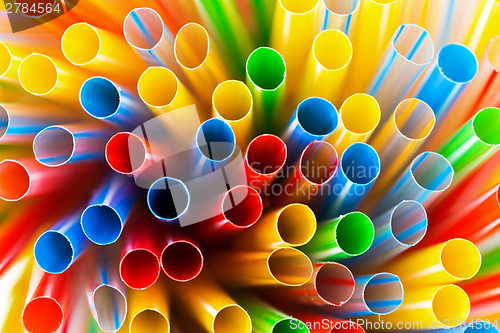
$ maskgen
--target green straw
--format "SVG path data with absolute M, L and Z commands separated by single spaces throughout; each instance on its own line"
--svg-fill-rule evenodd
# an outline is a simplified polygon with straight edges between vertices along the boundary
M 439 153 L 449 160 L 455 172 L 455 179 L 466 176 L 467 174 L 497 151 L 500 146 L 500 109 L 493 107 L 489 107 L 481 110 L 454 135 L 441 149 Z
M 286 67 L 284 59 L 276 50 L 268 47 L 259 47 L 252 52 L 248 58 L 246 64 L 247 85 L 252 93 L 254 102 L 254 124 L 258 133 L 278 133 L 284 120 L 280 118 L 280 106 L 284 96 L 284 85 L 286 73 Z
M 257 45 L 268 45 L 270 41 L 270 34 L 276 1 L 272 0 L 252 0 L 251 2 L 258 27 L 258 34 L 256 37 Z
M 310 242 L 302 247 L 304 252 L 309 255 L 312 259 L 323 261 L 332 261 L 360 255 L 367 251 L 373 243 L 374 237 L 374 227 L 372 222 L 369 217 L 362 213 L 357 212 L 351 212 L 336 219 L 319 224 L 315 235 Z

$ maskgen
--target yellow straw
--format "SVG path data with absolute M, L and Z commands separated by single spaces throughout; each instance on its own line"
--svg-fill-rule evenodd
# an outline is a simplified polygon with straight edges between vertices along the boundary
M 128 305 L 129 329 L 129 333 L 142 333 L 146 332 L 165 333 L 170 332 L 169 316 L 168 309 L 168 300 L 163 287 L 158 283 L 151 287 L 145 290 L 131 290 L 127 293 Z
M 477 15 L 476 22 L 473 29 L 470 29 L 470 34 L 467 39 L 465 44 L 479 57 L 485 50 L 490 39 L 496 36 L 500 35 L 500 0 L 487 0 L 482 10 Z

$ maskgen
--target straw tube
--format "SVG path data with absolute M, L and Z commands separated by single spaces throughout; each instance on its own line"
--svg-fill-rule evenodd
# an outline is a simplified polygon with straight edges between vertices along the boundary
M 373 243 L 375 231 L 373 224 L 369 217 L 362 213 L 355 211 L 326 222 L 319 224 L 314 236 L 303 248 L 304 252 L 308 254 L 313 260 L 324 261 L 332 261 L 360 255 L 367 251 Z
M 249 144 L 245 153 L 245 166 L 248 182 L 249 185 L 259 190 L 261 196 L 268 195 L 264 189 L 269 186 L 282 169 L 287 159 L 287 147 L 283 140 L 274 135 L 268 134 L 264 134 L 254 138 Z
M 363 142 L 367 140 L 379 124 L 381 115 L 380 108 L 376 99 L 369 95 L 361 93 L 358 93 L 351 96 L 344 101 L 339 112 L 340 121 L 338 127 L 335 131 L 327 140 L 341 153 L 350 145 L 355 142 Z
M 215 46 L 204 27 L 196 23 L 191 22 L 183 26 L 177 33 L 174 44 L 174 52 L 175 58 L 187 77 L 199 97 L 205 104 L 210 105 L 211 101 L 212 93 L 216 86 L 228 78 L 228 74 Z
M 377 72 L 368 88 L 368 93 L 376 98 L 380 105 L 382 114 L 381 120 L 383 124 L 389 118 L 392 111 L 432 60 L 434 55 L 434 48 L 432 39 L 428 32 L 419 26 L 411 24 L 406 24 L 398 27 L 394 34 L 382 60 L 378 66 Z
M 473 118 L 462 127 L 439 151 L 443 156 L 449 160 L 455 171 L 458 178 L 464 177 L 471 172 L 500 148 L 500 137 L 499 133 L 500 123 L 500 108 L 485 108 L 476 113 Z
M 453 103 L 466 86 L 473 80 L 477 73 L 478 67 L 478 62 L 475 56 L 466 46 L 459 44 L 448 44 L 440 50 L 434 62 L 428 69 L 415 93 L 415 97 L 427 103 L 433 109 L 438 121 L 445 115 Z
M 338 116 L 337 111 L 334 105 L 325 99 L 316 97 L 312 97 L 304 100 L 298 105 L 296 110 L 293 115 L 287 128 L 282 136 L 288 147 L 288 162 L 293 163 L 298 159 L 305 148 L 312 142 L 316 140 L 320 141 L 331 135 L 338 125 Z
M 200 248 L 192 242 L 184 240 L 179 240 L 170 242 L 165 246 L 161 254 L 161 265 L 164 273 L 170 278 L 175 281 L 182 282 L 186 282 L 195 279 L 201 272 L 203 268 L 204 258 Z
M 497 0 L 488 0 L 478 15 L 475 29 L 470 29 L 466 44 L 478 55 L 482 54 L 490 39 L 500 34 L 500 30 L 496 24 L 500 18 L 500 2 Z
M 381 265 L 389 261 L 402 252 L 419 243 L 426 234 L 428 222 L 426 211 L 424 207 L 418 202 L 413 200 L 404 200 L 388 211 L 380 216 L 374 219 L 373 222 L 375 229 L 375 237 L 370 250 L 360 257 L 352 260 L 358 265 L 366 269 L 374 268 Z
M 363 199 L 367 194 L 380 174 L 380 161 L 377 153 L 370 145 L 363 143 L 354 143 L 347 148 L 340 158 L 338 170 L 334 178 L 320 190 L 318 195 L 313 204 L 319 208 L 321 218 L 331 218 L 348 212 L 354 209 Z
M 340 0 L 322 0 L 322 5 L 324 12 L 323 30 L 330 29 L 341 30 L 344 34 L 349 35 L 352 31 L 351 27 L 352 27 L 351 23 L 354 15 L 358 13 L 359 6 L 361 1 L 359 0 L 350 0 L 346 1 Z
M 194 104 L 196 100 L 175 74 L 170 69 L 163 67 L 148 67 L 141 75 L 137 84 L 137 88 L 139 96 L 144 103 L 157 115 L 183 107 Z
M 287 76 L 289 77 L 287 89 L 291 95 L 298 87 L 303 65 L 306 60 L 312 45 L 314 37 L 320 30 L 321 21 L 320 18 L 320 0 L 306 0 L 302 1 L 284 0 L 276 0 L 276 5 L 273 19 L 271 41 L 271 46 L 284 56 L 287 66 Z
M 313 211 L 305 204 L 294 203 L 265 214 L 251 229 L 241 234 L 241 238 L 238 242 L 239 246 L 255 250 L 264 250 L 273 249 L 280 246 L 300 246 L 306 244 L 313 236 L 316 230 L 316 219 Z
M 151 332 L 160 333 L 170 333 L 169 308 L 169 303 L 168 296 L 160 284 L 158 284 L 146 290 L 135 290 L 130 292 L 129 301 L 129 333 L 136 333 Z
M 471 242 L 464 239 L 456 238 L 442 243 L 424 248 L 420 250 L 404 256 L 404 260 L 401 258 L 388 264 L 387 271 L 398 275 L 405 285 L 440 284 L 452 283 L 463 280 L 471 279 L 478 272 L 481 265 L 481 254 L 475 245 Z
M 238 185 L 227 191 L 222 200 L 221 209 L 223 218 L 232 226 L 237 229 L 244 229 L 253 226 L 261 217 L 263 210 L 263 204 L 262 199 L 258 191 L 253 188 L 246 185 Z
M 106 31 L 96 28 L 88 23 L 80 22 L 69 26 L 64 33 L 61 39 L 61 46 L 64 56 L 73 64 L 79 66 L 95 73 L 100 73 L 108 77 L 114 81 L 124 85 L 130 88 L 134 86 L 138 75 L 146 65 L 137 53 L 135 53 L 125 41 Z M 120 59 L 120 61 L 112 61 L 115 59 Z
M 307 97 L 312 96 L 322 97 L 333 102 L 336 106 L 340 104 L 342 96 L 344 90 L 343 86 L 352 56 L 352 46 L 348 37 L 340 31 L 336 30 L 325 30 L 317 35 L 313 42 L 311 51 L 306 62 L 305 73 L 301 80 L 299 96 Z
M 375 210 L 378 214 L 389 208 L 394 206 L 403 200 L 415 200 L 425 206 L 429 205 L 444 191 L 450 186 L 454 177 L 454 169 L 448 160 L 440 154 L 433 152 L 423 152 L 413 159 L 410 165 L 392 188 L 388 191 Z
M 243 147 L 247 145 L 250 140 L 252 135 L 253 119 L 253 97 L 248 87 L 243 82 L 235 80 L 228 80 L 219 84 L 215 89 L 212 96 L 212 116 L 226 121 L 231 127 L 235 133 L 237 144 Z
M 81 87 L 79 94 L 81 107 L 91 116 L 95 118 L 107 121 L 123 126 L 132 128 L 140 124 L 152 115 L 144 106 L 140 104 L 139 100 L 135 95 L 120 87 L 110 80 L 103 77 L 92 77 L 85 81 Z
M 414 98 L 409 98 L 400 102 L 393 113 L 390 118 L 379 132 L 373 137 L 369 141 L 373 148 L 378 152 L 384 172 L 380 175 L 375 188 L 380 188 L 390 183 L 408 163 L 434 129 L 435 117 L 432 109 L 424 102 Z
M 186 212 L 190 204 L 190 194 L 185 184 L 181 181 L 177 179 L 169 177 L 164 177 L 157 180 L 148 190 L 147 199 L 148 206 L 151 212 L 159 219 L 167 221 L 172 221 L 178 218 Z
M 397 310 L 403 301 L 404 292 L 402 283 L 396 275 L 388 273 L 379 273 L 367 276 L 356 277 L 355 282 L 355 291 L 351 299 L 341 307 L 334 309 L 340 311 L 343 315 L 351 317 L 358 317 L 372 315 L 386 315 Z
M 499 302 L 499 291 L 497 287 L 498 283 L 499 273 L 495 272 L 466 282 L 460 285 L 469 296 L 471 304 L 471 312 L 469 318 L 470 322 L 478 325 L 468 325 L 475 328 L 477 333 L 481 327 L 486 330 L 482 332 L 499 332 L 494 323 L 500 313 L 498 306 Z M 496 330 L 487 330 L 488 326 L 484 325 L 488 320 L 490 324 L 489 327 Z M 470 333 L 475 331 L 471 330 L 466 332 Z M 480 320 L 484 320 L 486 322 L 481 322 Z
M 118 132 L 110 138 L 105 147 L 105 157 L 108 164 L 115 172 L 122 174 L 132 174 L 140 170 L 146 161 L 146 151 L 145 142 L 138 136 L 129 132 Z
M 264 47 L 259 47 L 252 52 L 247 59 L 246 66 L 246 82 L 252 94 L 254 102 L 254 124 L 256 133 L 264 133 L 272 131 L 278 132 L 280 128 L 280 112 L 284 97 L 284 89 L 286 73 L 286 68 L 285 61 L 282 55 L 272 48 Z
M 470 310 L 470 304 L 469 297 L 461 287 L 449 284 L 429 287 L 414 288 L 405 290 L 403 302 L 397 310 L 388 315 L 384 316 L 384 321 L 393 323 L 393 325 L 398 322 L 402 323 L 417 322 L 422 323 L 424 329 L 448 328 L 454 327 L 465 321 L 468 317 Z
M 252 329 L 251 319 L 246 311 L 240 306 L 236 304 L 231 304 L 219 309 L 213 320 L 212 329 L 213 333 L 231 333 L 233 332 L 250 333 Z

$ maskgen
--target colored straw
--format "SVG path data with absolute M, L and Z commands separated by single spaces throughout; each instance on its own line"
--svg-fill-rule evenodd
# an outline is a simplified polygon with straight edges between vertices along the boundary
M 308 145 L 315 140 L 320 141 L 328 137 L 338 126 L 338 116 L 337 111 L 334 105 L 325 99 L 316 97 L 312 97 L 304 100 L 299 104 L 291 119 L 287 128 L 282 136 L 287 144 L 288 150 L 288 162 L 292 163 L 297 160 Z
M 167 296 L 161 285 L 156 285 L 146 290 L 135 290 L 130 293 L 129 300 L 129 332 L 134 333 L 151 332 L 166 333 L 170 333 L 169 308 L 169 301 Z
M 104 75 L 116 82 L 124 85 L 130 88 L 134 86 L 136 82 L 138 73 L 146 66 L 142 59 L 129 46 L 125 40 L 121 39 L 109 32 L 95 27 L 85 22 L 81 22 L 72 25 L 66 29 L 61 39 L 61 46 L 64 56 L 73 64 L 79 66 L 95 73 L 99 73 Z M 120 59 L 120 62 L 112 61 L 115 59 Z
M 381 114 L 378 102 L 370 95 L 358 93 L 351 96 L 345 100 L 340 109 L 339 113 L 340 121 L 337 129 L 327 140 L 341 153 L 350 145 L 355 142 L 363 142 L 367 140 L 377 127 L 380 121 Z
M 472 52 L 465 46 L 460 44 L 448 44 L 440 50 L 433 64 L 431 64 L 423 78 L 415 93 L 415 97 L 427 103 L 433 110 L 438 121 L 443 118 L 455 100 L 467 85 L 473 80 L 477 73 L 478 67 L 478 63 L 476 58 Z
M 391 209 L 373 220 L 375 231 L 375 237 L 371 248 L 363 255 L 353 260 L 356 264 L 366 269 L 379 266 L 391 260 L 402 252 L 416 245 L 423 239 L 426 234 L 428 223 L 427 215 L 425 209 L 419 202 L 412 200 L 403 200 Z
M 380 174 L 380 161 L 377 153 L 370 145 L 363 143 L 354 143 L 347 148 L 340 158 L 338 171 L 333 179 L 320 190 L 317 198 L 314 204 L 320 209 L 319 215 L 323 218 L 331 218 L 348 212 L 355 208 L 367 194 L 370 189 Z
M 392 111 L 432 60 L 434 55 L 434 48 L 432 38 L 426 30 L 416 25 L 410 24 L 406 24 L 398 27 L 394 34 L 382 60 L 379 64 L 376 75 L 373 78 L 368 89 L 368 93 L 376 98 L 380 105 L 382 116 L 382 124 L 388 119 Z
M 137 172 L 146 163 L 146 151 L 145 144 L 139 136 L 129 132 L 118 132 L 110 138 L 105 147 L 105 157 L 107 162 L 112 169 L 118 173 L 123 174 L 131 174 Z
M 421 249 L 405 256 L 405 260 L 395 260 L 387 265 L 387 271 L 398 275 L 406 286 L 428 284 L 445 284 L 470 279 L 478 272 L 481 265 L 481 254 L 475 245 L 471 242 L 467 240 L 456 238 L 445 242 Z
M 281 54 L 286 61 L 288 82 L 287 87 L 288 92 L 291 94 L 297 89 L 299 84 L 303 65 L 306 60 L 312 45 L 314 37 L 320 31 L 321 25 L 320 0 L 306 0 L 302 1 L 276 0 L 276 4 L 271 31 L 271 39 L 270 43 L 271 47 Z
M 239 185 L 230 189 L 224 196 L 222 200 L 221 207 L 223 217 L 229 224 L 237 229 L 242 229 L 251 227 L 260 219 L 263 209 L 263 205 L 261 197 L 257 190 L 246 185 Z
M 443 156 L 449 160 L 458 178 L 463 177 L 474 170 L 474 168 L 491 156 L 498 149 L 500 142 L 500 137 L 498 137 L 496 129 L 499 125 L 500 117 L 500 109 L 496 108 L 485 108 L 476 113 L 473 118 L 460 129 L 439 151 Z
M 341 311 L 343 315 L 351 317 L 358 317 L 370 315 L 385 315 L 397 310 L 403 301 L 404 291 L 403 286 L 398 276 L 388 273 L 378 273 L 373 275 L 356 277 L 355 282 L 356 284 L 355 291 L 351 299 L 340 307 L 335 309 Z
M 369 217 L 360 212 L 351 212 L 336 219 L 324 222 L 319 225 L 314 236 L 303 248 L 305 252 L 310 255 L 313 260 L 326 261 L 337 260 L 360 255 L 367 251 L 371 246 L 374 239 L 374 227 L 372 222 Z
M 323 0 L 322 3 L 325 11 L 323 25 L 323 30 L 329 29 L 338 30 L 342 31 L 344 34 L 349 35 L 351 31 L 351 24 L 353 16 L 357 13 L 361 0 L 351 0 L 347 1 L 335 0 Z
M 175 59 L 181 67 L 200 99 L 206 104 L 210 105 L 213 89 L 220 83 L 227 79 L 228 75 L 218 52 L 208 33 L 203 26 L 195 23 L 188 23 L 180 29 L 175 38 L 174 47 L 174 51 Z
M 226 306 L 218 311 L 214 318 L 212 326 L 212 331 L 215 333 L 229 333 L 237 331 L 243 333 L 250 333 L 252 329 L 251 320 L 247 312 L 240 306 L 236 304 L 232 304 Z
M 164 272 L 169 278 L 179 282 L 186 282 L 194 279 L 199 275 L 203 268 L 204 257 L 199 247 L 190 241 L 182 240 L 169 242 L 164 248 L 161 254 L 161 265 Z
M 286 72 L 287 72 L 284 57 L 274 49 L 266 47 L 259 47 L 252 52 L 247 59 L 246 66 L 246 83 L 252 93 L 254 104 L 254 117 L 255 131 L 259 133 L 273 131 L 278 131 L 281 127 L 275 125 L 280 119 L 280 110 L 283 101 Z
M 123 228 L 131 209 L 131 205 L 135 196 L 131 191 L 131 187 L 120 178 L 114 177 L 109 180 L 106 184 L 99 189 L 81 215 L 81 227 L 85 235 L 89 240 L 98 245 L 107 245 L 116 242 L 122 233 Z
M 315 96 L 322 97 L 331 101 L 336 105 L 340 105 L 340 101 L 344 89 L 343 86 L 352 56 L 352 46 L 348 37 L 340 31 L 336 30 L 325 30 L 317 35 L 313 41 L 312 48 L 306 63 L 305 73 L 301 79 L 299 95 L 304 97 Z
M 401 101 L 392 114 L 390 118 L 375 136 L 371 138 L 369 142 L 378 153 L 380 158 L 383 171 L 380 176 L 375 187 L 387 186 L 402 170 L 422 145 L 433 130 L 435 122 L 435 117 L 431 108 L 424 102 L 414 98 L 411 98 Z M 374 192 L 378 192 L 375 188 Z
M 139 96 L 144 103 L 149 106 L 154 113 L 160 114 L 189 105 L 194 104 L 196 100 L 174 73 L 170 69 L 163 67 L 148 67 L 141 75 L 138 81 L 137 88 Z
M 235 80 L 228 80 L 219 84 L 215 89 L 212 96 L 212 116 L 226 121 L 231 127 L 235 133 L 237 144 L 243 147 L 247 145 L 250 140 L 252 132 L 253 112 L 253 100 L 252 95 L 248 87 L 243 82 Z
M 76 216 L 70 216 L 58 222 L 40 236 L 36 242 L 34 248 L 34 255 L 37 262 L 42 269 L 47 272 L 53 274 L 58 274 L 67 270 L 85 249 L 89 243 L 82 231 L 79 218 Z
M 403 200 L 415 200 L 425 206 L 429 205 L 444 191 L 450 186 L 454 177 L 454 169 L 448 160 L 440 154 L 433 152 L 423 152 L 413 159 L 411 164 L 379 203 L 375 209 L 376 212 L 380 213 L 384 210 L 392 207 Z
M 265 194 L 262 190 L 263 187 L 269 186 L 282 169 L 287 159 L 287 146 L 279 137 L 269 134 L 264 134 L 254 138 L 249 144 L 245 153 L 245 167 L 249 185 L 260 190 L 261 195 Z
M 489 321 L 492 328 L 495 328 L 495 321 L 498 321 L 498 316 L 500 312 L 498 309 L 499 295 L 497 287 L 498 273 L 490 274 L 473 280 L 467 281 L 460 285 L 469 296 L 471 304 L 470 323 L 470 327 L 478 329 L 482 328 L 487 329 L 487 326 L 481 326 L 482 322 L 478 319 Z M 478 324 L 477 327 L 473 324 Z
M 80 103 L 83 109 L 92 117 L 118 124 L 122 126 L 136 126 L 146 119 L 150 114 L 139 102 L 137 97 L 116 85 L 115 83 L 104 77 L 92 77 L 83 83 L 80 90 Z
M 294 203 L 268 213 L 261 218 L 251 229 L 241 235 L 241 239 L 237 245 L 250 249 L 259 250 L 273 249 L 279 246 L 300 246 L 306 244 L 313 236 L 316 230 L 316 219 L 312 210 L 305 204 Z
M 488 0 L 481 9 L 476 18 L 476 25 L 474 29 L 469 30 L 470 34 L 467 39 L 467 45 L 478 55 L 482 54 L 490 39 L 500 34 L 500 30 L 496 24 L 500 18 L 500 3 L 496 0 Z
M 424 329 L 448 328 L 457 326 L 468 317 L 470 310 L 470 303 L 469 298 L 465 292 L 459 287 L 454 285 L 445 285 L 443 286 L 435 286 L 406 290 L 404 296 L 403 302 L 399 308 L 391 314 L 384 316 L 384 321 L 389 321 L 393 323 L 400 322 L 412 322 L 417 321 L 421 323 Z
M 190 204 L 190 194 L 185 184 L 176 178 L 164 177 L 159 179 L 152 185 L 148 191 L 147 201 L 150 210 L 157 218 L 168 221 L 174 220 L 180 217 L 188 208 Z
M 205 160 L 211 163 L 216 163 L 228 160 L 233 154 L 236 148 L 236 140 L 235 133 L 227 122 L 216 118 L 211 118 L 200 125 L 196 135 L 195 142 L 196 147 L 199 151 Z

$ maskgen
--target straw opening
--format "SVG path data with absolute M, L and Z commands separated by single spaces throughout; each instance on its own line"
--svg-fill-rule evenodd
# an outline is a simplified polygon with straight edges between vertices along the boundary
M 127 309 L 127 302 L 124 294 L 116 288 L 109 285 L 102 285 L 95 289 L 93 296 L 93 303 L 95 308 L 97 319 L 97 323 L 102 330 L 108 332 L 115 332 L 122 326 L 125 320 Z
M 107 245 L 115 242 L 119 237 L 122 231 L 123 225 L 123 221 L 114 208 L 108 205 L 91 205 L 84 210 L 81 217 L 81 223 L 82 229 L 87 238 L 98 245 Z
M 453 285 L 446 285 L 437 290 L 437 291 L 434 295 L 432 301 L 432 311 L 436 319 L 444 326 L 454 325 L 454 321 L 459 322 L 468 318 L 470 310 L 470 303 L 468 295 L 460 287 Z
M 265 175 L 271 175 L 278 172 L 285 164 L 287 156 L 287 150 L 286 145 L 279 137 L 269 134 L 264 134 L 253 139 L 250 143 L 247 149 L 246 156 L 247 163 L 250 168 L 257 173 Z
M 71 243 L 67 236 L 60 232 L 49 230 L 42 234 L 35 243 L 34 250 L 34 254 L 36 261 L 43 270 L 49 273 L 58 274 L 63 272 L 68 269 L 72 262 L 74 257 L 74 251 Z
M 480 110 L 474 117 L 472 121 L 472 127 L 474 132 L 479 139 L 488 145 L 492 145 L 495 146 L 500 144 L 500 132 L 497 130 L 500 126 L 500 109 L 492 107 Z
M 353 295 L 355 288 L 355 281 L 353 275 L 349 269 L 343 265 L 338 263 L 329 262 L 324 264 L 317 272 L 315 279 L 315 286 L 318 296 L 326 302 L 336 306 L 340 306 L 347 302 Z
M 228 159 L 233 154 L 236 144 L 235 134 L 229 124 L 222 120 L 214 118 L 212 118 L 201 124 L 196 135 L 196 143 L 197 147 L 203 156 L 212 161 L 222 161 Z
M 213 105 L 217 113 L 224 119 L 230 121 L 235 121 L 243 119 L 244 117 L 248 115 L 252 108 L 252 96 L 247 86 L 243 82 L 234 80 L 229 80 L 218 85 L 214 91 L 213 96 Z
M 10 123 L 10 118 L 9 114 L 7 110 L 4 106 L 0 105 L 0 139 L 2 139 L 6 133 L 9 127 Z
M 155 107 L 162 107 L 170 105 L 174 100 L 178 92 L 179 86 L 179 82 L 176 76 L 170 69 L 162 67 L 150 67 L 144 71 L 140 77 L 138 83 L 138 92 L 140 97 L 144 102 L 146 104 Z
M 119 90 L 113 82 L 103 77 L 93 77 L 84 82 L 80 91 L 80 103 L 84 110 L 90 115 L 98 119 L 105 119 L 114 115 L 119 109 L 121 102 L 121 98 Z
M 375 98 L 367 94 L 358 93 L 351 96 L 345 100 L 340 110 L 340 117 L 345 128 L 347 130 L 356 134 L 367 134 L 374 130 L 377 126 L 380 120 L 381 114 L 379 105 Z
M 396 206 L 392 212 L 390 221 L 391 231 L 397 241 L 403 245 L 412 246 L 418 243 L 425 235 L 427 228 L 427 215 L 424 207 L 419 202 L 411 200 L 403 201 Z
M 166 246 L 161 255 L 162 267 L 163 270 L 167 276 L 176 281 L 183 282 L 189 281 L 197 277 L 200 273 L 203 267 L 204 258 L 199 248 L 193 244 L 187 241 L 177 241 Z
M 0 163 L 0 198 L 7 201 L 16 201 L 21 199 L 29 192 L 31 185 L 31 177 L 26 167 L 17 161 L 11 160 L 5 160 Z
M 317 5 L 319 1 L 320 0 L 279 0 L 282 8 L 294 14 L 305 14 L 313 10 Z
M 441 263 L 448 274 L 458 279 L 471 279 L 479 271 L 481 264 L 481 254 L 475 245 L 470 241 L 463 239 L 451 239 L 443 247 L 440 254 Z
M 27 332 L 56 332 L 61 326 L 64 316 L 64 312 L 60 304 L 54 298 L 43 296 L 35 298 L 28 303 L 25 307 L 22 314 L 22 323 Z
M 248 186 L 243 185 L 237 186 L 229 190 L 225 195 L 222 202 L 222 210 L 224 218 L 228 220 L 234 226 L 242 228 L 247 228 L 258 222 L 263 210 L 263 203 L 258 191 Z
M 336 108 L 328 101 L 324 99 L 316 97 L 312 97 L 304 100 L 300 103 L 297 109 L 297 118 L 299 123 L 306 132 L 319 136 L 328 136 L 338 127 L 338 117 Z
M 155 283 L 159 276 L 160 272 L 160 264 L 156 255 L 150 251 L 145 249 L 136 249 L 126 253 L 120 264 L 119 269 L 121 279 L 127 286 L 133 289 L 146 289 Z
M 84 65 L 89 63 L 97 57 L 100 51 L 101 45 L 99 34 L 94 27 L 86 23 L 76 23 L 69 27 L 64 33 L 61 40 L 61 46 L 64 56 L 72 63 L 76 65 Z
M 232 333 L 236 332 L 241 333 L 250 333 L 252 329 L 252 325 L 250 317 L 246 311 L 240 306 L 236 304 L 232 304 L 224 307 L 218 311 L 214 318 L 212 327 L 213 333 Z
M 300 166 L 300 171 L 303 177 L 312 184 L 320 185 L 324 184 L 334 177 L 338 166 L 338 156 L 334 147 L 329 143 L 322 141 L 314 141 L 305 148 L 301 156 L 299 164 Z
M 73 133 L 63 126 L 50 126 L 38 132 L 33 141 L 33 150 L 36 160 L 42 164 L 51 167 L 59 166 L 67 163 L 73 156 L 75 149 L 75 139 Z
M 159 14 L 154 9 L 142 7 L 144 8 L 135 8 L 125 17 L 123 28 L 125 38 L 129 44 L 136 48 L 146 50 L 154 49 L 162 39 L 164 31 L 164 24 Z
M 257 87 L 267 90 L 274 90 L 281 86 L 285 80 L 286 70 L 285 62 L 281 54 L 279 54 L 276 50 L 265 47 L 259 47 L 251 53 L 247 60 L 246 67 L 249 78 Z
M 363 299 L 368 309 L 373 313 L 378 315 L 382 315 L 390 313 L 396 310 L 401 304 L 403 300 L 403 287 L 400 280 L 396 275 L 388 273 L 378 273 L 369 280 L 365 286 L 363 293 Z
M 281 210 L 277 219 L 277 229 L 282 241 L 293 246 L 300 246 L 306 244 L 314 236 L 316 229 L 316 218 L 312 210 L 307 205 L 299 204 L 290 204 Z
M 181 28 L 177 34 L 174 45 L 174 53 L 177 60 L 180 64 L 188 69 L 193 70 L 201 66 L 207 60 L 209 53 L 210 43 L 208 34 L 204 27 L 196 23 L 188 23 Z
M 361 0 L 323 0 L 324 3 L 327 9 L 328 10 L 338 15 L 349 15 L 354 13 L 357 9 L 359 5 L 360 1 Z
M 395 111 L 394 118 L 396 128 L 401 134 L 403 136 L 410 140 L 422 140 L 429 136 L 433 129 L 436 119 L 433 111 L 427 103 L 415 98 L 411 98 L 402 101 L 397 107 Z
M 145 309 L 139 313 L 134 316 L 131 321 L 129 331 L 131 333 L 143 333 L 147 332 L 164 333 L 170 333 L 170 326 L 168 321 L 163 314 L 156 310 L 152 309 Z
M 397 53 L 409 61 L 417 65 L 425 65 L 430 63 L 434 54 L 434 48 L 432 39 L 428 32 L 420 26 L 412 24 L 406 24 L 400 26 L 394 35 L 396 38 L 392 40 L 392 46 Z
M 4 76 L 9 70 L 12 64 L 12 56 L 9 49 L 6 45 L 6 44 L 0 41 L 0 77 Z
M 36 95 L 45 95 L 51 92 L 56 87 L 58 80 L 58 71 L 53 61 L 47 56 L 37 53 L 33 53 L 24 59 L 19 66 L 18 71 L 19 81 L 23 88 L 30 93 Z
M 424 152 L 416 157 L 413 161 L 410 167 L 410 171 L 416 183 L 421 187 L 429 191 L 438 192 L 444 191 L 446 189 L 451 185 L 454 173 L 453 168 L 447 159 L 438 153 L 430 152 Z
M 340 218 L 335 230 L 335 238 L 340 249 L 347 254 L 351 256 L 356 256 L 365 252 L 369 249 L 373 242 L 375 232 L 373 224 L 369 217 L 360 212 L 351 212 Z
M 152 213 L 158 218 L 169 221 L 176 219 L 186 212 L 189 206 L 190 198 L 189 191 L 182 181 L 168 177 L 163 177 L 154 182 L 148 191 L 147 198 L 148 205 Z
M 319 64 L 327 70 L 332 71 L 338 70 L 344 68 L 350 61 L 352 57 L 352 46 L 348 37 L 340 31 L 336 30 L 326 30 L 317 35 L 313 43 L 313 55 Z
M 354 184 L 367 185 L 374 181 L 378 176 L 380 172 L 380 160 L 376 151 L 370 146 L 364 143 L 354 143 L 345 150 L 341 157 L 341 168 L 346 177 Z
M 444 76 L 451 81 L 458 83 L 466 83 L 472 80 L 476 75 L 478 68 L 478 63 L 475 56 L 466 46 L 459 44 L 448 44 L 441 49 L 438 55 L 438 66 Z
M 285 285 L 294 286 L 299 286 L 305 284 L 310 278 L 313 272 L 312 263 L 306 255 L 297 249 L 287 247 L 285 248 L 279 248 L 273 251 L 269 256 L 267 262 L 269 271 L 272 277 L 280 283 Z
M 124 174 L 130 174 L 140 169 L 144 164 L 146 160 L 146 149 L 142 140 L 137 135 L 126 132 L 120 132 L 111 137 L 105 148 L 105 157 L 107 162 L 114 171 Z
M 306 325 L 306 324 L 299 320 L 294 318 L 285 318 L 276 322 L 273 326 L 271 330 L 271 333 L 308 333 L 310 332 Z

